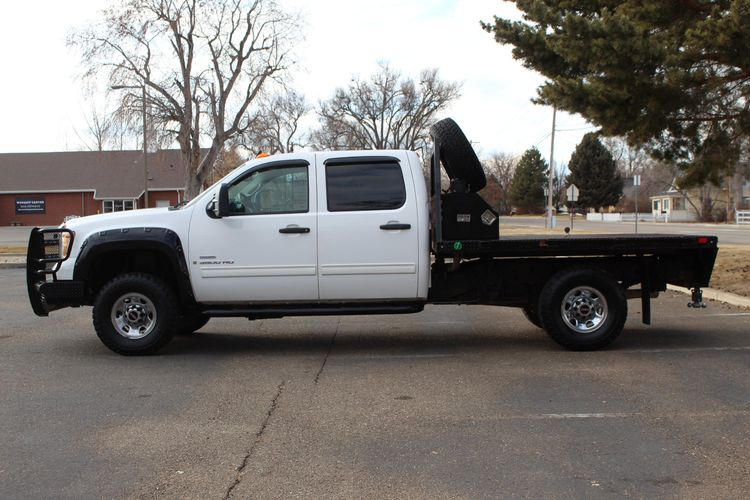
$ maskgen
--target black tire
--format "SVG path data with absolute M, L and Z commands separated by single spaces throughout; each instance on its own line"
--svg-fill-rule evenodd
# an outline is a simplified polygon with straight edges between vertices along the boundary
M 179 317 L 175 334 L 178 335 L 188 335 L 194 333 L 207 324 L 210 319 L 210 316 L 198 313 L 184 315 Z
M 543 328 L 539 316 L 537 307 L 530 305 L 525 305 L 522 309 L 525 316 L 533 325 L 539 328 Z
M 111 350 L 122 355 L 137 355 L 154 353 L 166 345 L 173 337 L 179 316 L 176 299 L 171 289 L 160 279 L 151 275 L 140 273 L 128 273 L 116 277 L 104 285 L 95 299 L 92 316 L 95 330 L 101 341 Z
M 440 155 L 441 161 L 449 178 L 463 179 L 468 185 L 468 192 L 477 192 L 486 186 L 486 177 L 483 167 L 470 143 L 454 120 L 447 118 L 435 123 L 430 130 L 431 135 L 440 142 Z
M 552 339 L 562 346 L 572 350 L 595 350 L 610 344 L 622 332 L 627 316 L 627 302 L 624 290 L 613 277 L 603 271 L 586 269 L 570 269 L 554 275 L 545 285 L 539 298 L 539 317 L 543 327 Z

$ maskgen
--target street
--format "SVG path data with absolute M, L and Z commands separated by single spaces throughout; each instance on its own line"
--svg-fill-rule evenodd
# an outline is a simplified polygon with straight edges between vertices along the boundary
M 750 245 L 750 225 L 691 223 L 666 223 L 638 222 L 638 234 L 674 234 L 719 236 L 719 246 L 728 244 L 737 245 Z M 635 222 L 600 222 L 588 221 L 581 217 L 575 217 L 573 224 L 573 235 L 578 231 L 600 234 L 633 234 L 635 229 Z M 539 228 L 544 231 L 545 223 L 545 217 L 541 216 L 506 216 L 500 217 L 500 234 L 502 238 L 504 228 L 523 227 Z M 569 216 L 561 215 L 557 219 L 557 227 L 555 231 L 562 234 L 563 228 L 571 225 Z
M 195 336 L 176 338 L 160 355 L 132 358 L 117 356 L 101 345 L 92 328 L 89 308 L 65 309 L 37 319 L 29 308 L 22 269 L 0 269 L 0 378 L 3 382 L 0 394 L 0 498 L 112 498 L 129 497 L 206 498 L 380 498 L 587 497 L 614 496 L 704 498 L 743 498 L 750 487 L 750 364 L 749 311 L 712 302 L 704 311 L 686 308 L 687 296 L 668 293 L 653 302 L 654 325 L 641 325 L 638 302 L 633 300 L 626 330 L 608 351 L 585 353 L 562 351 L 516 310 L 486 307 L 431 306 L 418 315 L 355 317 L 291 318 L 250 322 L 240 319 L 214 319 Z

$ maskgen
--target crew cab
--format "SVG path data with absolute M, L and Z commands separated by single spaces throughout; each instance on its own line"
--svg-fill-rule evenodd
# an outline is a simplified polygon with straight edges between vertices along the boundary
M 486 183 L 485 174 L 470 144 L 454 121 L 445 118 L 431 128 L 435 149 L 430 163 L 431 179 L 426 182 L 420 159 L 414 151 L 351 151 L 291 153 L 250 160 L 183 206 L 140 210 L 72 219 L 57 229 L 32 229 L 27 255 L 27 282 L 31 306 L 40 317 L 62 307 L 93 306 L 93 327 L 104 345 L 121 354 L 146 354 L 164 347 L 175 334 L 196 332 L 212 317 L 274 318 L 295 315 L 389 314 L 421 312 L 426 304 L 486 304 L 522 308 L 529 320 L 566 348 L 585 350 L 606 346 L 621 333 L 627 316 L 627 299 L 641 299 L 643 322 L 650 323 L 650 300 L 671 283 L 694 289 L 692 305 L 702 306 L 700 288 L 708 286 L 717 250 L 717 237 L 656 235 L 610 236 L 500 237 L 497 214 L 476 194 Z M 443 187 L 441 165 L 451 182 Z

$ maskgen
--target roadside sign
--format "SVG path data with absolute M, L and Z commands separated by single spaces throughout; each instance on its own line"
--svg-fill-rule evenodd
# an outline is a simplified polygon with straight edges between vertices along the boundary
M 634 186 L 638 186 L 641 185 L 641 176 L 639 175 L 634 175 L 633 178 L 633 184 Z
M 566 193 L 568 201 L 570 201 L 574 202 L 578 200 L 579 189 L 575 185 L 571 184 L 566 191 Z

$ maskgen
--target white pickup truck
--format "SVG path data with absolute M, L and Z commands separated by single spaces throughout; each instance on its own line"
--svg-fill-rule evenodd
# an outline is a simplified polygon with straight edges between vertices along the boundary
M 641 298 L 644 322 L 650 322 L 650 299 L 670 283 L 696 288 L 692 305 L 701 306 L 700 287 L 708 285 L 717 249 L 715 236 L 641 236 L 499 237 L 497 216 L 476 193 L 486 184 L 484 172 L 468 142 L 452 120 L 446 119 L 434 125 L 431 190 L 427 187 L 419 157 L 412 151 L 347 151 L 285 154 L 248 161 L 185 205 L 76 218 L 56 229 L 34 229 L 30 238 L 27 265 L 28 294 L 35 313 L 42 316 L 61 307 L 92 305 L 95 332 L 106 346 L 121 354 L 152 353 L 167 344 L 174 334 L 195 332 L 214 316 L 268 318 L 295 315 L 412 313 L 422 311 L 425 304 L 487 304 L 522 307 L 531 323 L 545 329 L 560 345 L 575 349 L 595 349 L 608 344 L 621 332 L 627 315 L 627 298 Z M 448 189 L 441 187 L 441 164 L 452 180 Z

